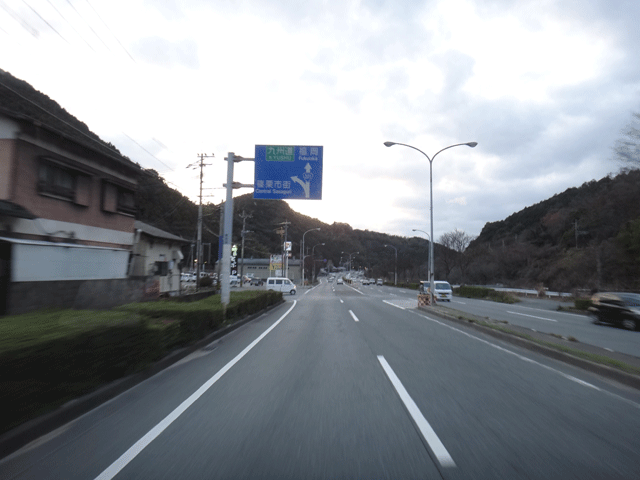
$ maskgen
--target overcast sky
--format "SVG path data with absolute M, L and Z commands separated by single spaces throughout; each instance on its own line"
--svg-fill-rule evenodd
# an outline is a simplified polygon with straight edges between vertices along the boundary
M 200 153 L 215 154 L 205 172 L 206 201 L 219 203 L 224 197 L 227 151 L 252 158 L 256 144 L 324 146 L 323 199 L 289 201 L 294 210 L 328 223 L 345 222 L 356 228 L 413 237 L 413 228 L 429 231 L 429 162 L 421 153 L 403 146 L 384 147 L 387 140 L 413 145 L 430 156 L 448 145 L 476 140 L 477 148 L 455 147 L 439 154 L 433 162 L 434 237 L 457 228 L 478 236 L 483 226 L 575 186 L 620 170 L 612 155 L 613 144 L 640 106 L 640 2 L 636 0 L 443 0 L 439 1 L 115 0 L 0 0 L 0 67 L 43 92 L 134 161 L 159 172 L 174 187 L 195 201 L 198 188 L 198 172 L 188 169 Z M 253 184 L 253 164 L 237 163 L 235 181 Z

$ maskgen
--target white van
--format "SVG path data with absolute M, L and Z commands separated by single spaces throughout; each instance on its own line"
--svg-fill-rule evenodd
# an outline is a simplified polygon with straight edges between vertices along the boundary
M 434 296 L 437 301 L 451 301 L 452 295 L 452 290 L 451 285 L 445 281 L 441 281 L 435 280 L 435 287 Z M 430 283 L 427 281 L 421 281 L 420 289 L 421 293 L 427 293 Z
M 288 278 L 280 277 L 269 277 L 266 282 L 265 286 L 266 290 L 272 290 L 285 293 L 289 293 L 292 295 L 296 295 L 296 285 L 291 282 Z

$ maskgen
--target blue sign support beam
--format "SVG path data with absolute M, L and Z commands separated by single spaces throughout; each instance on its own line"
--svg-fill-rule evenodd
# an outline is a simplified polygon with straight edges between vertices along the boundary
M 255 145 L 255 166 L 254 199 L 322 199 L 322 180 L 323 146 L 291 146 Z

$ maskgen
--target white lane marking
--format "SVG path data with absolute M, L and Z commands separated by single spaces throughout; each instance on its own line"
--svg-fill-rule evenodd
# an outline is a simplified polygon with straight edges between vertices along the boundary
M 614 352 L 614 350 L 610 348 L 604 347 L 605 350 L 612 352 Z
M 377 356 L 381 365 L 414 421 L 423 437 L 440 463 L 444 467 L 456 467 L 455 463 L 446 449 L 430 425 L 404 387 L 399 379 L 382 354 Z
M 509 311 L 507 311 L 507 313 L 524 316 L 527 317 L 539 319 L 552 322 L 558 322 L 556 321 L 558 320 L 541 317 L 525 314 L 517 312 Z
M 400 306 L 390 302 L 386 300 L 383 300 L 383 302 L 387 304 L 403 310 L 405 310 L 405 307 Z
M 390 293 L 391 296 L 398 296 L 398 295 L 394 293 Z
M 573 313 L 568 312 L 556 311 L 554 309 L 554 313 L 558 314 L 571 316 L 576 317 L 584 317 L 584 315 Z M 538 308 L 522 306 L 520 306 L 518 304 L 517 308 L 526 309 L 532 310 L 540 312 L 547 312 L 550 310 L 546 310 Z
M 577 383 L 591 388 L 614 397 L 640 409 L 640 404 L 603 389 L 565 373 L 536 361 L 507 349 L 494 344 L 488 341 L 475 336 L 456 328 L 414 311 L 409 311 L 423 318 L 455 331 L 463 334 L 470 338 L 477 340 L 501 351 L 513 355 L 522 360 L 536 365 L 545 369 L 556 373 L 568 379 Z
M 340 298 L 341 299 L 339 299 L 342 304 L 345 302 Z
M 354 320 L 354 321 L 359 322 L 359 320 L 355 314 L 354 314 L 352 310 L 349 310 L 350 315 L 351 315 Z
M 468 303 L 457 300 L 453 300 L 454 303 L 457 303 L 465 305 Z
M 356 288 L 351 286 L 352 285 L 345 284 L 346 286 L 359 293 L 362 295 L 366 295 L 363 292 Z
M 297 301 L 294 300 L 292 305 L 277 321 L 250 344 L 206 382 L 195 392 L 168 415 L 132 446 L 96 478 L 96 480 L 111 480 L 129 463 L 197 400 L 226 373 L 282 321 L 293 309 L 296 305 Z

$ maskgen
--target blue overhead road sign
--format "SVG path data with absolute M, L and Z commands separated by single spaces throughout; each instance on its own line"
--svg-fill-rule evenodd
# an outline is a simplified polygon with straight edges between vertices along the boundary
M 256 145 L 255 150 L 255 167 L 254 198 L 259 199 L 322 199 L 322 172 L 323 146 L 290 146 Z

